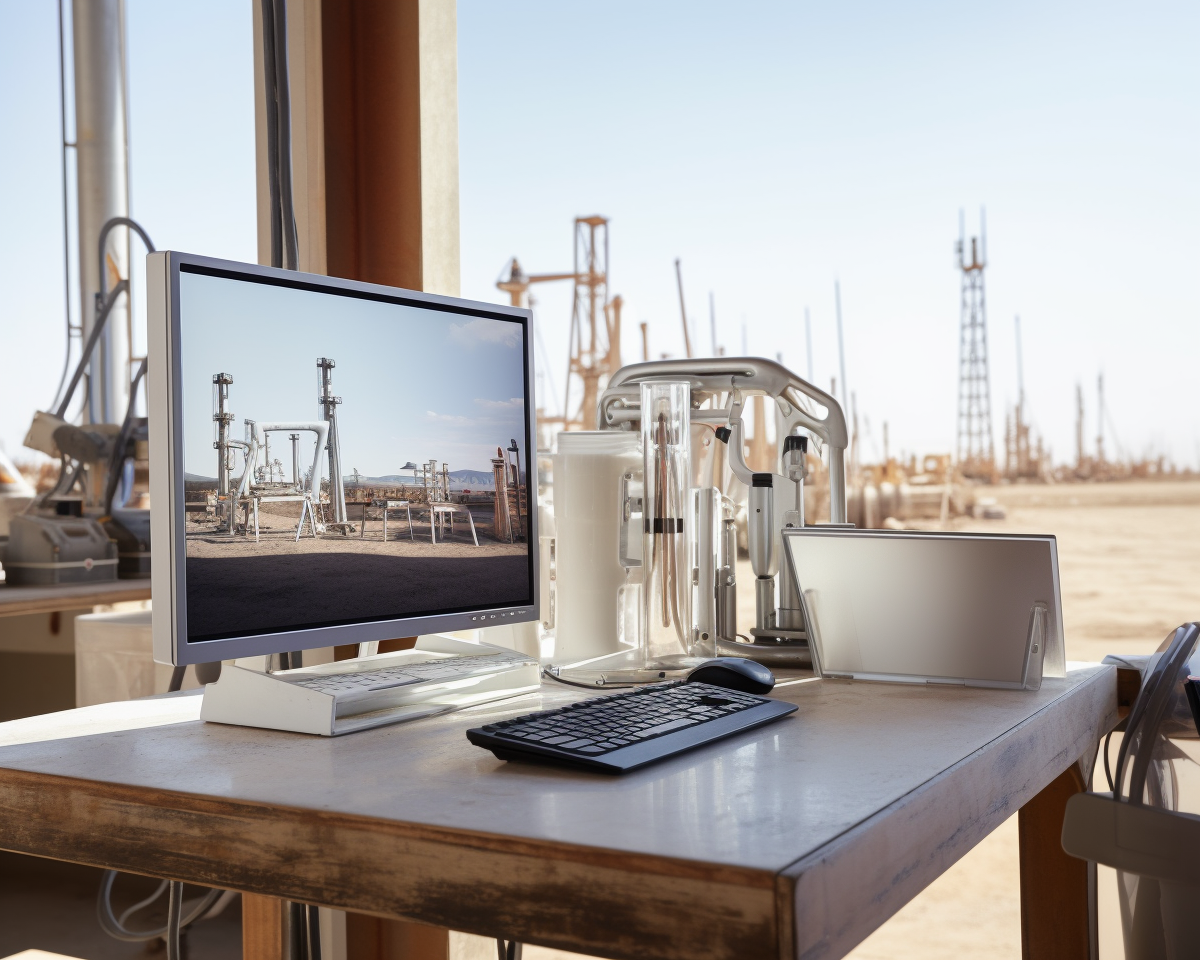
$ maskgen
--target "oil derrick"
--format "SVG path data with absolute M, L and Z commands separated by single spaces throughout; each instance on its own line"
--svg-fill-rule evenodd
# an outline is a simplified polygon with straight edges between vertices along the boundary
M 609 378 L 621 365 L 620 350 L 621 296 L 609 298 L 608 271 L 608 219 L 599 215 L 574 219 L 574 269 L 572 273 L 526 275 L 515 257 L 510 262 L 507 278 L 498 282 L 497 287 L 509 293 L 511 303 L 516 306 L 527 306 L 528 288 L 535 283 L 563 280 L 574 281 L 573 307 L 569 335 L 569 359 L 561 416 L 549 416 L 539 411 L 539 425 L 568 430 L 595 430 L 598 398 Z
M 1035 445 L 1032 439 L 1032 430 L 1026 418 L 1026 403 L 1023 379 L 1023 359 L 1020 318 L 1016 316 L 1015 320 L 1018 397 L 1016 405 L 1006 416 L 1004 473 L 1009 480 L 1023 479 L 1027 480 L 1042 479 L 1045 461 L 1042 439 L 1038 437 Z
M 961 291 L 959 379 L 957 434 L 957 459 L 961 473 L 968 478 L 993 480 L 996 474 L 990 400 L 984 273 L 986 265 L 986 237 L 983 215 L 981 210 L 980 236 L 971 238 L 969 260 L 967 256 L 961 213 L 960 218 L 960 238 L 956 245 L 959 268 L 962 274 Z

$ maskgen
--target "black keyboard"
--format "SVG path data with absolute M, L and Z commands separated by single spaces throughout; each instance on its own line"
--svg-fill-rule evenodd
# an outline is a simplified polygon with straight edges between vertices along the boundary
M 618 774 L 781 718 L 797 709 L 794 704 L 697 682 L 675 681 L 584 700 L 562 708 L 538 712 L 466 731 L 469 742 L 492 751 L 498 759 L 550 761 Z

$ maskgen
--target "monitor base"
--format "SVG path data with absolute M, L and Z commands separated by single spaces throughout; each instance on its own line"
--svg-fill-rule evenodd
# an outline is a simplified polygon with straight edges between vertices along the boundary
M 421 636 L 410 649 L 270 673 L 233 666 L 224 667 L 219 680 L 206 686 L 200 718 L 206 721 L 326 736 L 334 736 L 415 719 L 539 690 L 540 668 L 536 659 L 506 648 L 440 635 Z M 456 658 L 496 657 L 496 662 L 470 671 L 467 675 L 434 679 L 388 687 L 368 696 L 358 695 L 348 699 L 345 695 L 304 685 L 308 682 L 333 678 L 353 679 L 355 674 L 367 674 L 429 663 L 452 664 Z

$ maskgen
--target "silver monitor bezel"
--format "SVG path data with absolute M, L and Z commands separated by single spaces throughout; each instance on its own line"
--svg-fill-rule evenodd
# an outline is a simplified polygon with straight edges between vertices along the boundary
M 183 665 L 427 634 L 533 621 L 539 619 L 540 597 L 536 448 L 536 406 L 531 310 L 443 296 L 375 284 L 162 250 L 147 256 L 147 390 L 150 449 L 153 627 L 154 658 L 160 662 Z M 179 282 L 180 267 L 187 265 L 291 285 L 299 283 L 339 292 L 356 293 L 522 322 L 525 348 L 526 446 L 531 602 L 455 613 L 426 615 L 210 640 L 193 644 L 187 642 L 184 517 L 184 492 Z

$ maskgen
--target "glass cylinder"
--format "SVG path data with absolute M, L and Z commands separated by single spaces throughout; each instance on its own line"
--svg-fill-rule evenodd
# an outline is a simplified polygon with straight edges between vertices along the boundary
M 691 643 L 691 566 L 689 558 L 691 501 L 690 486 L 690 385 L 686 382 L 659 381 L 641 383 L 641 425 L 644 481 L 643 504 L 642 599 L 639 631 L 645 660 L 688 654 Z

